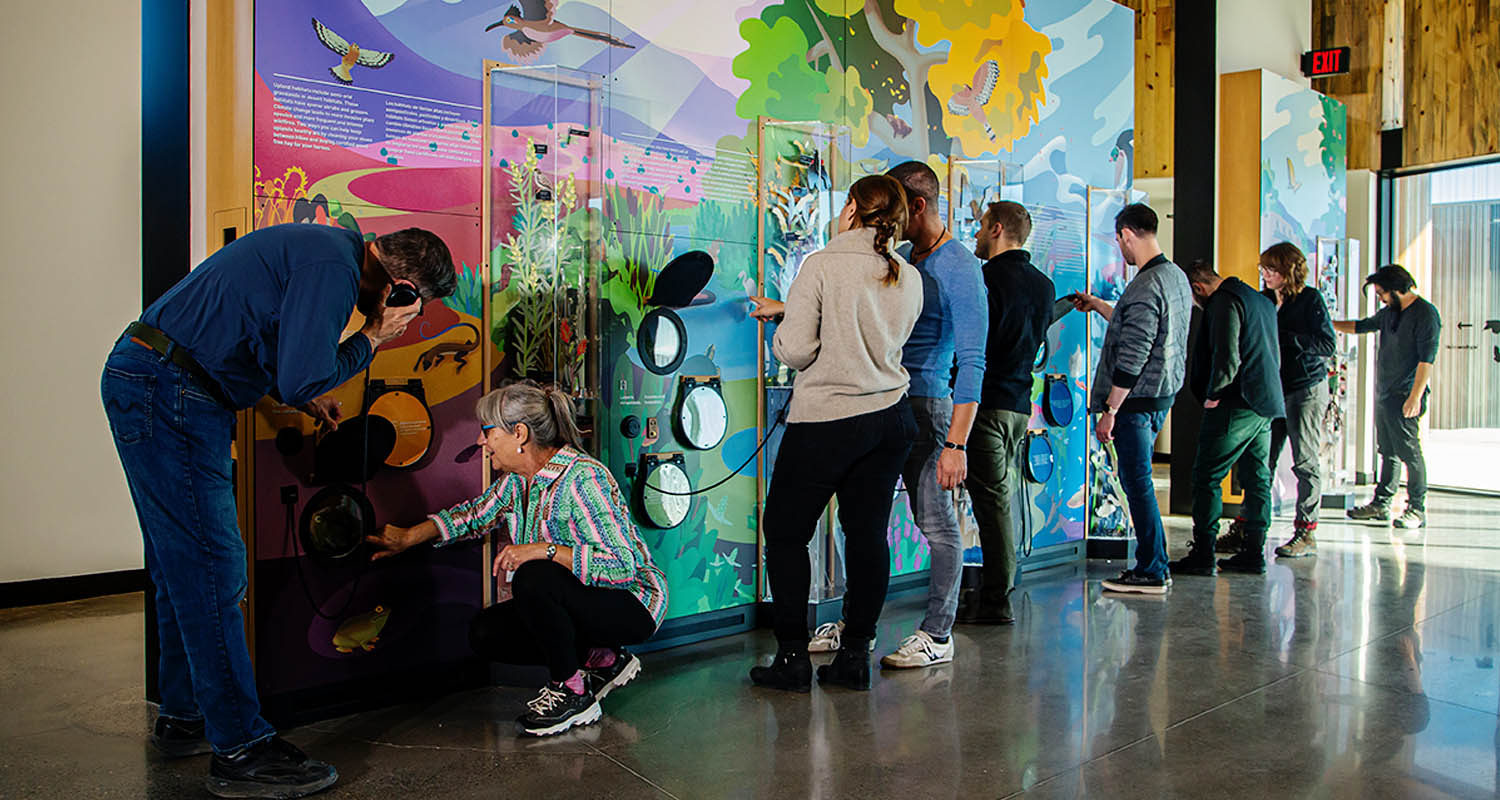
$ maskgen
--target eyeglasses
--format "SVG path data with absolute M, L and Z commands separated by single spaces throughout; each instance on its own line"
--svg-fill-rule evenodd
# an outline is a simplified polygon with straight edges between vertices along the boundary
M 491 430 L 497 427 L 496 425 L 481 425 L 481 433 L 487 433 Z

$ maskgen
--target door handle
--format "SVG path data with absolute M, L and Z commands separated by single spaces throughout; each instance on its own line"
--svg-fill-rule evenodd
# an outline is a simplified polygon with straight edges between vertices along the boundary
M 1467 328 L 1473 328 L 1475 324 L 1471 323 L 1461 322 L 1457 324 L 1457 328 L 1461 330 Z

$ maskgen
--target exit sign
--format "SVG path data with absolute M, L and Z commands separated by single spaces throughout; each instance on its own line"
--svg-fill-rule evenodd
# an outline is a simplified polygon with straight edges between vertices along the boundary
M 1350 69 L 1350 57 L 1351 51 L 1349 47 L 1334 48 L 1309 51 L 1303 54 L 1301 60 L 1301 68 L 1304 75 L 1311 78 L 1323 77 L 1348 73 Z

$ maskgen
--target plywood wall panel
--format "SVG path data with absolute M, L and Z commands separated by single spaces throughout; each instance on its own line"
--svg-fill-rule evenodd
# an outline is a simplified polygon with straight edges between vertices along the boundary
M 1500 70 L 1500 21 L 1495 0 L 1312 0 L 1313 40 L 1315 47 L 1349 46 L 1353 53 L 1351 74 L 1315 81 L 1313 87 L 1345 102 L 1349 109 L 1348 155 L 1350 169 L 1379 168 L 1385 8 L 1392 3 L 1402 3 L 1405 70 L 1403 156 L 1404 165 L 1421 165 L 1500 153 L 1500 82 L 1493 78 Z
M 1135 94 L 1136 102 L 1135 140 L 1136 156 L 1134 174 L 1136 178 L 1169 177 L 1173 175 L 1173 164 L 1175 117 L 1175 84 L 1174 79 L 1175 51 L 1174 0 L 1116 0 L 1136 12 Z

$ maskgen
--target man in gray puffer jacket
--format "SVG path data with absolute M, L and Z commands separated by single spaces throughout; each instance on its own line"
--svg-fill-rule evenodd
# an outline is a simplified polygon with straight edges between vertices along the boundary
M 1117 468 L 1138 541 L 1136 566 L 1103 583 L 1104 590 L 1164 595 L 1169 579 L 1164 529 L 1152 482 L 1151 463 L 1155 440 L 1184 381 L 1188 338 L 1193 304 L 1191 287 L 1183 270 L 1164 256 L 1156 238 L 1158 215 L 1145 204 L 1132 204 L 1123 209 L 1115 218 L 1117 240 L 1126 261 L 1140 269 L 1113 306 L 1085 292 L 1072 297 L 1079 311 L 1095 311 L 1109 321 L 1090 397 L 1090 410 L 1099 415 L 1095 433 L 1101 443 L 1115 442 L 1118 456 Z

